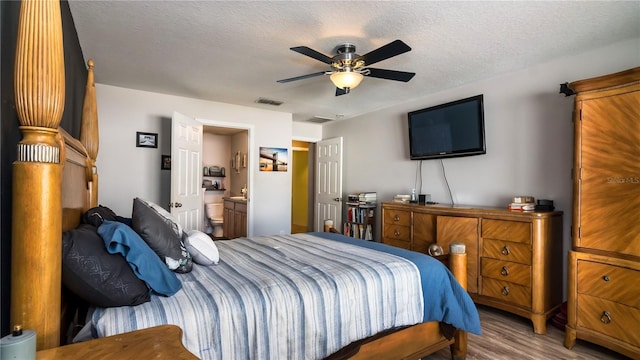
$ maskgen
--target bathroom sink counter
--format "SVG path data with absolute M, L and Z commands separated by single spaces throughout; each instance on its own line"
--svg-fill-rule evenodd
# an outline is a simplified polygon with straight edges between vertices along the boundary
M 241 196 L 234 196 L 230 197 L 223 197 L 223 200 L 226 201 L 230 201 L 238 203 L 245 204 L 247 203 L 247 199 Z

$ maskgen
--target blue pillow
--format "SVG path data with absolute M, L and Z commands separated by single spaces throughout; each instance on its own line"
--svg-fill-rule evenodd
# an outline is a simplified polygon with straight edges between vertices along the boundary
M 155 292 L 161 295 L 170 296 L 174 294 L 182 288 L 182 284 L 175 274 L 166 266 L 156 254 L 136 232 L 128 226 L 120 222 L 105 220 L 98 228 L 98 232 L 102 238 L 108 252 L 112 254 L 118 253 L 123 255 L 137 276 L 142 280 Z

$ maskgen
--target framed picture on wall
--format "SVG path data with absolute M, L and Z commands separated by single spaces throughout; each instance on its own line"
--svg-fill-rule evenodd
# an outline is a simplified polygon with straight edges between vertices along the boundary
M 260 147 L 260 157 L 259 159 L 260 171 L 285 172 L 288 170 L 288 164 L 289 160 L 288 155 L 288 149 L 284 148 L 264 147 Z
M 136 132 L 136 147 L 158 148 L 158 133 Z
M 171 156 L 167 155 L 162 155 L 161 160 L 161 169 L 164 170 L 171 170 Z

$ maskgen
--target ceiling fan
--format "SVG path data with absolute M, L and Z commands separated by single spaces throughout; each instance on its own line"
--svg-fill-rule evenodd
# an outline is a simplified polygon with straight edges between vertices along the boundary
M 358 86 L 362 80 L 364 76 L 407 82 L 415 76 L 415 73 L 410 72 L 373 68 L 368 67 L 373 64 L 412 50 L 411 48 L 401 40 L 396 40 L 392 42 L 363 55 L 357 55 L 355 45 L 348 43 L 341 44 L 336 47 L 336 55 L 332 57 L 327 56 L 306 46 L 299 46 L 290 48 L 291 50 L 318 60 L 331 66 L 332 70 L 319 72 L 280 80 L 276 81 L 279 83 L 286 83 L 318 76 L 323 75 L 330 75 L 330 78 L 336 87 L 336 96 L 347 94 L 352 89 Z

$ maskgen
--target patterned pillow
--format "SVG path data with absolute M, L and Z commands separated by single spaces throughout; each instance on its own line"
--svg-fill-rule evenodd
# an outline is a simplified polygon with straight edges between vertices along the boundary
M 139 198 L 135 198 L 133 202 L 132 223 L 132 227 L 171 270 L 180 273 L 186 273 L 191 271 L 193 263 L 189 253 L 184 246 L 183 239 L 184 234 L 181 228 L 168 212 L 161 213 L 157 210 L 159 206 L 148 201 L 143 200 Z
M 94 226 L 86 224 L 80 224 L 78 228 L 62 233 L 62 280 L 64 285 L 75 294 L 92 305 L 104 307 L 112 307 L 130 305 L 137 305 L 149 301 L 149 290 L 145 282 L 138 278 L 122 255 L 108 253 L 103 241 Z

